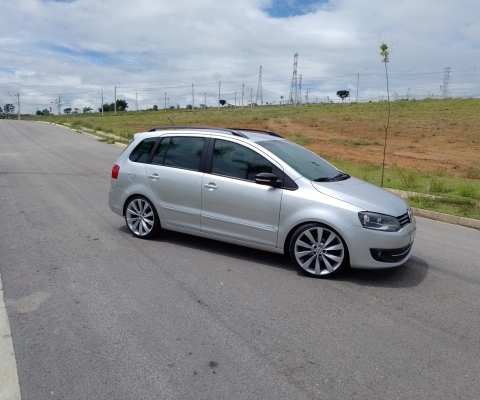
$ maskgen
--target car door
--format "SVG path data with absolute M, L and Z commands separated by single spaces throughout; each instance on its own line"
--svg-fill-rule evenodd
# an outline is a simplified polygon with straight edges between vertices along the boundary
M 283 190 L 255 183 L 255 174 L 262 172 L 272 172 L 275 167 L 272 162 L 253 150 L 247 147 L 229 140 L 217 139 L 210 139 L 214 141 L 212 154 L 207 163 L 206 172 L 203 177 L 202 192 L 201 231 L 207 233 L 273 247 L 276 246 L 281 201 Z
M 155 150 L 150 164 L 146 164 L 145 171 L 148 182 L 154 194 L 162 215 L 162 222 L 177 227 L 186 228 L 192 230 L 200 230 L 201 190 L 203 172 L 200 172 L 200 168 L 205 141 L 205 137 L 187 136 L 174 136 L 162 138 Z

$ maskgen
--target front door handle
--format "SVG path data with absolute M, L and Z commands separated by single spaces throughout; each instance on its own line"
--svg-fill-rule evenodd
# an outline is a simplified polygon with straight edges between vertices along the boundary
M 212 191 L 218 188 L 216 184 L 211 182 L 207 184 L 204 184 L 204 188 L 205 187 L 210 191 Z

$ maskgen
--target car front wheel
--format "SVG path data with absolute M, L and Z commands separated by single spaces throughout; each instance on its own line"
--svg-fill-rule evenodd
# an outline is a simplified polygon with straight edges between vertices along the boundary
M 156 234 L 160 226 L 158 215 L 153 205 L 146 198 L 139 196 L 130 199 L 125 210 L 125 221 L 130 231 L 137 237 L 145 239 L 150 239 Z
M 344 269 L 348 262 L 348 250 L 341 237 L 332 229 L 324 225 L 317 223 L 301 225 L 295 232 L 290 240 L 289 251 L 292 260 L 300 270 L 319 277 L 334 276 Z

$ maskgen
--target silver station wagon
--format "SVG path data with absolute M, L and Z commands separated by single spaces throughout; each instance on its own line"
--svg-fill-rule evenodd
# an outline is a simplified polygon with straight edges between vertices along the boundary
M 235 128 L 227 129 L 204 127 L 158 127 L 146 132 L 135 134 L 134 139 L 118 158 L 112 170 L 109 203 L 111 210 L 124 218 L 129 229 L 136 238 L 150 239 L 161 230 L 171 230 L 272 252 L 287 254 L 298 268 L 314 276 L 333 276 L 346 267 L 373 269 L 396 267 L 404 263 L 410 258 L 416 229 L 416 223 L 408 204 L 400 198 L 378 187 L 345 174 L 314 153 L 271 132 Z

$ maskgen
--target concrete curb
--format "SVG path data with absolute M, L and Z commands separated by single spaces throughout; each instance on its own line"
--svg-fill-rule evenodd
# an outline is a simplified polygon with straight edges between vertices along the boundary
M 19 382 L 16 361 L 14 352 L 13 343 L 6 307 L 3 296 L 3 288 L 0 275 L 0 361 L 0 400 L 20 400 L 21 398 Z

